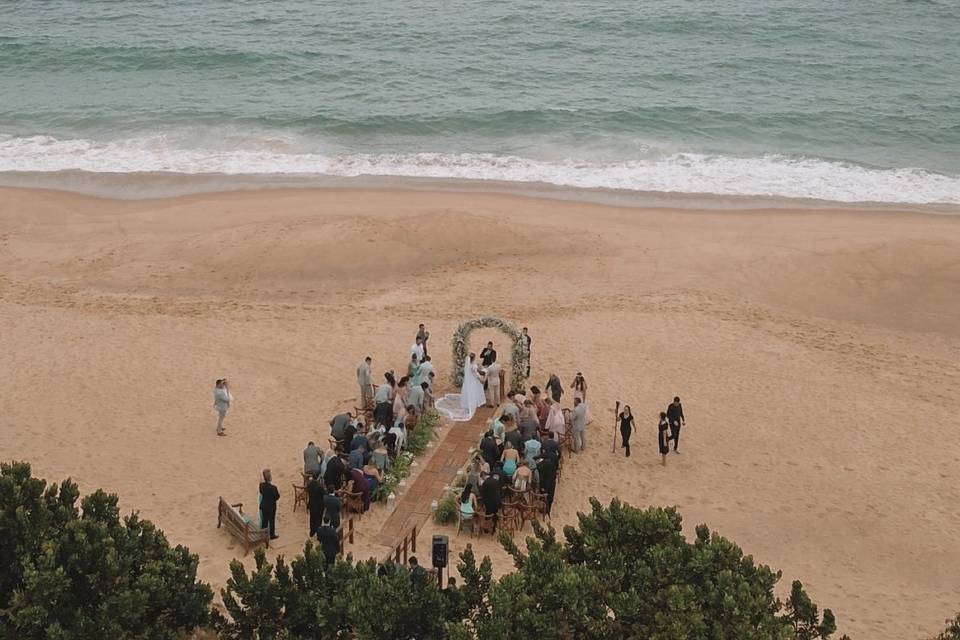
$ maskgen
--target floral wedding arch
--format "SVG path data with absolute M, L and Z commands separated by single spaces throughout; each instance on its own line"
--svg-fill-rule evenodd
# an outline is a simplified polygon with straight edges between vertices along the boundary
M 480 328 L 490 328 L 497 329 L 508 335 L 513 341 L 511 352 L 511 390 L 520 391 L 526 378 L 527 364 L 529 356 L 521 331 L 512 323 L 496 317 L 487 316 L 462 322 L 455 332 L 452 340 L 453 356 L 453 367 L 452 382 L 458 388 L 462 386 L 463 380 L 463 364 L 469 354 L 468 347 L 469 337 L 474 330 Z

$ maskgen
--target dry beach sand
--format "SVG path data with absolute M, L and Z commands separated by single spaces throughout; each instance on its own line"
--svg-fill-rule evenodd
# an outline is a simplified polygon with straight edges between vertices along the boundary
M 490 313 L 531 326 L 535 383 L 555 370 L 566 383 L 581 369 L 590 383 L 590 451 L 565 466 L 553 524 L 572 523 L 591 495 L 643 505 L 678 505 L 690 530 L 701 521 L 734 540 L 759 561 L 784 571 L 783 587 L 799 577 L 817 602 L 836 611 L 842 631 L 862 640 L 921 638 L 934 633 L 960 606 L 960 217 L 883 211 L 681 211 L 623 208 L 494 194 L 338 189 L 241 192 L 122 202 L 48 191 L 2 189 L 0 204 L 0 460 L 27 459 L 37 474 L 54 481 L 70 475 L 87 491 L 101 486 L 120 494 L 124 510 L 138 510 L 201 557 L 201 578 L 221 587 L 240 548 L 216 524 L 217 496 L 255 506 L 258 469 L 271 466 L 282 495 L 277 552 L 294 555 L 304 542 L 305 514 L 291 512 L 291 491 L 307 439 L 325 441 L 330 415 L 353 405 L 355 366 L 365 354 L 374 356 L 374 372 L 403 367 L 417 322 L 427 322 L 441 379 L 449 374 L 449 338 L 460 320 Z M 677 393 L 689 417 L 678 454 L 662 469 L 655 443 L 657 413 Z M 611 453 L 612 404 L 627 401 L 639 417 L 633 458 Z M 236 401 L 227 418 L 229 438 L 216 438 L 211 393 L 213 380 L 229 376 Z M 381 507 L 359 521 L 355 555 L 385 554 L 373 541 L 386 515 Z M 495 557 L 498 573 L 510 568 L 490 540 L 474 544 Z M 503 336 L 478 331 L 474 346 L 490 337 L 507 348 Z

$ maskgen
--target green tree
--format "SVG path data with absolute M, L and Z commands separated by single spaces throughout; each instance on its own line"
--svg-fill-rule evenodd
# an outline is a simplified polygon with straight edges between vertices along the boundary
M 79 488 L 69 480 L 47 487 L 45 482 L 32 477 L 28 463 L 0 464 L 0 560 L 5 570 L 0 572 L 0 629 L 7 638 L 69 640 L 76 638 L 175 638 L 210 620 L 211 587 L 196 581 L 197 557 L 180 545 L 172 549 L 161 531 L 135 513 L 121 519 L 116 496 L 99 490 L 83 498 L 78 509 Z

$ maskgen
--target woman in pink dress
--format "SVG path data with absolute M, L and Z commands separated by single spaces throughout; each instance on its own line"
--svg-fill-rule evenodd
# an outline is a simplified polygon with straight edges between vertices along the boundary
M 547 398 L 546 403 L 548 408 L 545 424 L 545 429 L 555 433 L 558 440 L 565 435 L 565 421 L 561 407 L 558 402 L 554 402 L 551 398 Z

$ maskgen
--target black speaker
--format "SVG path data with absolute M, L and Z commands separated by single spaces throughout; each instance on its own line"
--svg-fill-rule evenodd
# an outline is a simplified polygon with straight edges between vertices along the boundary
M 448 563 L 449 545 L 447 536 L 443 535 L 434 535 L 432 539 L 432 565 L 436 568 L 445 568 Z

